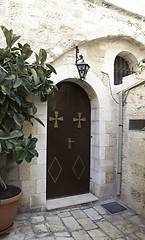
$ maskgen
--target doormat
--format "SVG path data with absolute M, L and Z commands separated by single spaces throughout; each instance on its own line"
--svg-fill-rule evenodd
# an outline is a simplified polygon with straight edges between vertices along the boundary
M 111 213 L 112 213 L 112 214 L 121 212 L 127 210 L 127 208 L 116 202 L 109 202 L 111 203 L 102 204 L 103 207 Z

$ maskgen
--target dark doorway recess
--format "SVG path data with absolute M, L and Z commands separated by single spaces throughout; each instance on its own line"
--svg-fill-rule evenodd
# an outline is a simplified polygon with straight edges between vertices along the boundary
M 127 208 L 116 202 L 109 202 L 111 203 L 102 204 L 103 207 L 108 211 L 113 214 L 122 212 L 123 211 L 127 210 Z
M 90 178 L 90 102 L 87 93 L 78 85 L 74 83 L 68 82 L 61 82 L 57 85 L 59 90 L 56 92 L 55 99 L 55 110 L 48 106 L 48 117 L 47 152 L 47 199 L 59 198 L 60 197 L 70 196 L 87 193 L 89 192 Z

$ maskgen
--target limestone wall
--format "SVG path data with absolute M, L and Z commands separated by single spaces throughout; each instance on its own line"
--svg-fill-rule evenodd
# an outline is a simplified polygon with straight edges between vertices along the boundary
M 144 10 L 145 6 L 144 0 L 138 0 L 140 1 L 134 0 L 132 0 L 131 3 L 132 4 L 127 4 L 126 0 L 121 0 L 123 1 L 117 0 L 108 0 L 104 1 L 110 4 L 112 4 L 117 7 L 120 8 L 124 9 L 126 11 L 132 12 L 139 15 L 144 16 L 145 16 Z
M 79 43 L 87 42 L 98 38 L 116 36 L 132 36 L 134 40 L 144 42 L 144 37 L 141 35 L 136 33 L 136 29 L 130 27 L 126 24 L 121 24 L 129 20 L 133 22 L 138 22 L 138 18 L 134 14 L 128 16 L 126 12 L 112 9 L 111 6 L 105 4 L 106 1 L 91 1 L 87 0 L 73 1 L 69 0 L 59 1 L 53 0 L 49 1 L 45 0 L 30 0 L 26 1 L 22 0 L 0 0 L 0 24 L 13 28 L 18 34 L 22 35 L 24 42 L 28 41 L 32 45 L 34 50 L 38 50 L 38 48 L 42 47 L 48 50 L 49 61 L 52 61 Z
M 23 43 L 28 42 L 36 52 L 41 48 L 45 48 L 48 53 L 48 62 L 52 62 L 58 72 L 57 76 L 51 76 L 55 83 L 64 80 L 68 80 L 75 81 L 83 87 L 88 94 L 91 100 L 91 115 L 92 119 L 91 128 L 91 133 L 93 137 L 91 143 L 91 179 L 90 186 L 91 192 L 102 198 L 109 198 L 115 196 L 116 188 L 117 137 L 117 127 L 118 121 L 117 117 L 118 109 L 118 98 L 116 94 L 118 88 L 114 86 L 113 72 L 114 60 L 117 54 L 123 51 L 125 58 L 128 52 L 128 61 L 132 53 L 135 60 L 134 64 L 143 58 L 145 51 L 144 46 L 145 42 L 144 35 L 134 26 L 130 26 L 126 23 L 129 20 L 140 25 L 143 32 L 145 28 L 141 18 L 133 13 L 129 13 L 107 3 L 109 1 L 93 0 L 65 0 L 61 1 L 51 0 L 0 0 L 0 24 L 13 29 L 16 34 L 21 34 Z M 46 204 L 46 154 L 47 148 L 46 144 L 47 132 L 47 104 L 42 104 L 36 99 L 38 107 L 38 116 L 45 122 L 45 129 L 35 123 L 33 132 L 39 139 L 37 146 L 39 153 L 39 158 L 33 160 L 31 164 L 23 163 L 19 168 L 19 172 L 17 166 L 11 167 L 16 174 L 16 184 L 20 184 L 24 193 L 21 205 L 21 210 L 40 208 L 45 208 Z M 129 191 L 135 196 L 136 187 L 132 190 L 133 177 L 130 178 L 130 172 L 126 175 L 128 165 L 129 153 L 132 152 L 132 142 L 130 137 L 134 137 L 134 133 L 128 132 L 128 119 L 125 124 L 124 147 L 128 141 L 129 151 L 124 149 L 126 156 L 123 161 L 123 177 L 124 175 L 122 195 L 125 200 L 132 205 L 131 199 L 128 194 L 127 187 L 129 181 Z M 87 76 L 86 83 L 81 84 L 78 78 L 78 74 L 75 67 L 75 45 L 79 45 L 80 52 L 86 61 L 91 67 Z M 132 114 L 138 114 L 139 110 L 135 113 L 130 110 L 129 104 L 133 105 L 130 93 L 128 97 L 129 102 L 124 109 L 126 120 Z M 143 147 L 142 132 L 137 139 L 135 134 L 134 144 L 138 143 L 138 138 L 140 143 Z M 0 31 L 1 42 L 0 46 L 4 46 L 4 40 Z M 7 180 L 15 182 L 13 173 L 12 178 Z M 143 202 L 143 194 L 141 198 L 140 202 Z M 137 101 L 139 96 L 135 95 Z M 123 84 L 122 90 L 126 87 Z M 135 163 L 131 167 L 135 168 Z
M 129 119 L 145 119 L 145 92 L 144 85 L 143 85 L 129 91 L 129 93 L 125 102 L 124 110 L 123 112 L 124 116 L 123 135 L 123 161 L 122 168 L 123 172 L 122 177 L 122 188 L 121 197 L 130 207 L 134 209 L 139 213 L 145 215 L 145 187 L 144 189 L 145 181 L 145 131 L 137 130 L 129 130 Z

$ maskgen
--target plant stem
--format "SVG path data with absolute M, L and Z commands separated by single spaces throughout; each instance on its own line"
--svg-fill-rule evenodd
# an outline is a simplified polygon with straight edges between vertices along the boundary
M 2 178 L 0 176 L 0 189 L 5 191 L 7 188 L 7 187 Z

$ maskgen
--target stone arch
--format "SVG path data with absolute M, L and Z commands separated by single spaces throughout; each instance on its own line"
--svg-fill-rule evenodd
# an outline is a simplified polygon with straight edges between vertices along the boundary
M 111 115 L 110 110 L 108 93 L 106 88 L 96 74 L 89 70 L 87 77 L 85 81 L 81 81 L 78 77 L 78 73 L 75 65 L 63 65 L 56 68 L 57 75 L 52 75 L 52 79 L 55 84 L 61 81 L 69 81 L 74 82 L 81 86 L 85 90 L 88 95 L 91 102 L 91 155 L 90 159 L 91 165 L 90 174 L 91 178 L 90 183 L 90 191 L 96 195 L 100 195 L 100 186 L 105 183 L 105 170 L 101 170 L 102 164 L 101 166 L 100 161 L 105 159 L 105 147 L 109 146 L 109 136 L 106 130 L 106 125 L 108 121 L 111 121 Z
M 114 90 L 115 90 L 114 81 L 114 62 L 115 58 L 117 55 L 123 57 L 129 64 L 129 66 L 133 66 L 133 70 L 136 71 L 137 69 L 137 63 L 143 59 L 144 57 L 144 55 L 142 51 L 134 44 L 130 43 L 130 41 L 124 40 L 118 40 L 111 44 L 111 45 L 108 49 L 105 55 L 103 67 L 102 65 L 102 72 L 106 73 L 109 76 L 111 88 Z
M 140 55 L 143 55 L 143 51 L 145 51 L 145 41 L 144 36 L 135 26 L 131 26 L 128 24 L 128 20 L 124 21 L 122 20 L 116 19 L 117 23 L 115 23 L 115 19 L 111 17 L 110 16 L 108 23 L 105 22 L 105 24 L 100 21 L 100 25 L 96 24 L 96 26 L 93 26 L 93 28 L 88 26 L 87 31 L 83 32 L 80 39 L 77 36 L 77 40 L 72 40 L 72 41 L 69 45 L 64 48 L 61 46 L 54 47 L 54 49 L 50 50 L 51 56 L 51 60 L 53 61 L 57 58 L 61 56 L 65 53 L 71 50 L 77 45 L 81 45 L 98 39 L 114 39 L 115 42 L 112 44 L 119 44 L 119 41 L 122 46 L 125 44 L 127 47 L 127 45 L 134 46 L 134 48 L 140 47 L 142 50 L 142 54 Z M 68 41 L 70 40 L 69 38 Z

